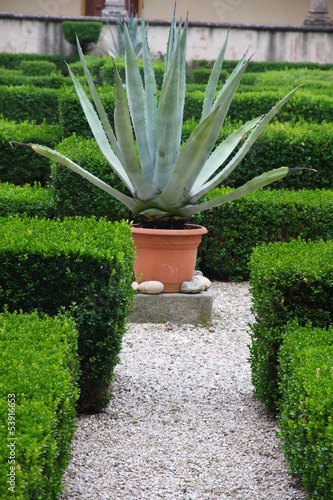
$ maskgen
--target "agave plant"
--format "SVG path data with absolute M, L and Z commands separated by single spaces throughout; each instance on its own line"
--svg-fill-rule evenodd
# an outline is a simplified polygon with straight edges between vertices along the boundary
M 201 201 L 203 196 L 221 183 L 237 166 L 267 125 L 297 89 L 289 93 L 266 114 L 249 121 L 216 146 L 218 138 L 234 94 L 248 65 L 247 51 L 215 98 L 216 91 L 228 39 L 228 35 L 215 63 L 205 92 L 201 120 L 185 143 L 181 145 L 181 137 L 186 85 L 186 43 L 188 27 L 187 19 L 177 27 L 175 10 L 167 44 L 164 79 L 159 98 L 157 91 L 152 59 L 148 43 L 144 18 L 141 24 L 142 52 L 144 75 L 142 79 L 127 28 L 124 24 L 126 91 L 115 66 L 114 68 L 116 93 L 114 115 L 115 131 L 111 127 L 107 115 L 92 81 L 80 46 L 77 40 L 79 54 L 95 107 L 92 103 L 74 74 L 69 70 L 79 99 L 96 141 L 109 164 L 126 186 L 128 195 L 118 191 L 58 152 L 41 145 L 33 144 L 26 145 L 38 153 L 44 155 L 76 172 L 127 206 L 132 213 L 149 221 L 177 219 L 188 219 L 195 214 L 234 200 L 286 176 L 291 169 L 282 167 L 256 177 L 233 191 L 208 201 Z
M 118 17 L 117 24 L 117 39 L 116 41 L 110 26 L 108 22 L 107 24 L 109 28 L 110 37 L 104 36 L 105 39 L 108 44 L 109 48 L 108 53 L 111 57 L 121 57 L 125 56 L 125 24 L 127 27 L 128 32 L 136 57 L 140 57 L 142 50 L 141 33 L 138 29 L 138 19 L 136 14 L 133 18 L 133 14 L 131 14 L 127 24 L 122 17 Z M 147 26 L 146 31 L 147 33 Z

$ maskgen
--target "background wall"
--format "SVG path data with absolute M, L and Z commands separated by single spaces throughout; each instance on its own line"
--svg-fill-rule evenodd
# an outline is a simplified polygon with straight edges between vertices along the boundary
M 5 12 L 27 14 L 56 15 L 75 16 L 79 16 L 83 14 L 85 1 L 83 0 L 0 0 L 0 12 Z
M 310 6 L 310 0 L 203 0 L 179 0 L 177 3 L 177 17 L 184 19 L 189 11 L 189 20 L 194 21 L 226 23 L 262 24 L 283 25 L 302 25 L 305 18 L 307 17 Z M 170 20 L 174 5 L 174 0 L 144 0 L 144 11 L 146 19 Z M 333 0 L 328 0 L 329 15 L 333 17 Z
M 177 0 L 177 17 L 184 19 L 188 11 L 190 21 L 196 21 L 220 23 L 262 24 L 281 25 L 302 25 L 304 20 L 307 16 L 310 6 L 310 0 L 181 0 Z M 71 16 L 77 16 L 84 15 L 86 0 L 0 0 L 0 12 L 22 13 Z M 170 20 L 173 12 L 175 0 L 137 0 L 131 0 L 131 4 L 135 4 L 140 11 L 143 2 L 144 4 L 145 18 L 151 20 Z M 328 0 L 329 15 L 333 18 L 333 0 Z
M 333 28 L 316 30 L 306 27 L 279 28 L 266 26 L 252 27 L 239 25 L 231 27 L 228 48 L 226 54 L 226 59 L 239 60 L 249 46 L 249 54 L 253 54 L 253 61 L 265 61 L 269 60 L 278 61 L 326 63 L 333 64 Z M 69 55 L 77 51 L 64 38 L 61 27 L 62 17 L 37 17 L 30 15 L 9 15 L 0 13 L 0 52 L 18 53 L 22 52 L 31 53 L 58 54 Z M 189 26 L 187 49 L 188 62 L 194 59 L 215 59 L 225 39 L 228 28 L 227 25 L 214 25 L 194 24 Z M 148 33 L 149 43 L 153 57 L 164 57 L 169 28 L 169 23 L 150 21 Z M 104 55 L 108 48 L 104 35 L 110 39 L 109 28 L 104 24 L 100 38 L 96 48 L 92 52 L 99 56 Z M 117 29 L 114 23 L 110 23 L 113 30 Z

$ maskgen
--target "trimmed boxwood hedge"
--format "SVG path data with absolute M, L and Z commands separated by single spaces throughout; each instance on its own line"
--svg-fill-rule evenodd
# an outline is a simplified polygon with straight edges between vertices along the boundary
M 98 57 L 87 54 L 85 55 L 85 59 L 90 75 L 94 81 L 95 85 L 102 85 L 101 71 L 106 61 L 106 60 L 110 59 L 109 56 Z M 87 83 L 85 78 L 83 69 L 82 64 L 80 60 L 68 64 L 71 70 L 82 83 L 86 85 Z M 73 84 L 71 77 L 70 80 Z M 67 76 L 69 73 L 67 70 Z
M 211 68 L 196 68 L 192 69 L 193 82 L 196 84 L 207 84 L 211 74 L 212 70 Z M 230 75 L 230 73 L 226 70 L 222 69 L 220 73 L 219 82 L 219 83 L 224 84 L 227 79 Z
M 269 71 L 274 71 L 295 70 L 303 68 L 311 70 L 314 69 L 319 69 L 324 72 L 328 70 L 333 70 L 333 64 L 322 64 L 307 62 L 262 61 L 255 61 L 251 59 L 248 64 L 248 72 L 256 72 L 263 73 Z M 215 60 L 196 59 L 191 60 L 191 68 L 213 68 Z M 230 60 L 226 59 L 223 64 L 223 69 L 231 72 L 236 65 L 237 65 L 238 61 L 234 60 Z
M 196 222 L 208 228 L 208 234 L 204 236 L 198 250 L 201 270 L 208 276 L 218 280 L 237 281 L 248 280 L 250 271 L 248 267 L 253 248 L 260 244 L 279 241 L 289 241 L 294 238 L 300 237 L 305 240 L 312 239 L 333 239 L 333 192 L 329 190 L 304 190 L 296 191 L 267 189 L 258 191 L 238 200 L 202 213 L 195 217 Z M 227 192 L 226 188 L 211 192 L 206 198 L 214 197 L 217 192 Z
M 313 123 L 333 122 L 333 97 L 322 94 L 318 95 L 300 88 L 278 113 L 274 121 L 287 122 L 295 122 L 299 121 Z M 229 121 L 234 123 L 245 122 L 270 111 L 289 91 L 280 90 L 271 90 L 240 92 L 236 93 L 230 106 L 228 114 Z M 70 86 L 62 88 L 59 97 L 60 118 L 65 137 L 75 133 L 87 137 L 92 137 L 91 132 L 74 89 Z M 184 122 L 191 121 L 198 122 L 201 118 L 204 95 L 203 90 L 193 90 L 192 85 L 185 95 Z M 115 92 L 113 87 L 104 86 L 96 88 L 106 109 L 110 121 L 112 125 L 114 120 Z
M 81 367 L 79 411 L 97 411 L 106 406 L 111 396 L 110 387 L 114 366 L 118 363 L 122 337 L 125 331 L 126 320 L 132 306 L 134 292 L 132 288 L 134 254 L 130 228 L 124 223 L 110 223 L 89 218 L 66 219 L 62 222 L 43 219 L 9 217 L 0 219 L 0 306 L 0 311 L 6 306 L 10 312 L 18 310 L 29 313 L 36 309 L 52 316 L 56 315 L 64 308 L 71 311 L 79 333 L 78 348 Z
M 22 73 L 27 76 L 41 76 L 50 75 L 51 73 L 56 71 L 56 66 L 54 62 L 43 60 L 36 60 L 32 61 L 24 60 L 19 63 L 19 68 Z
M 277 121 L 268 125 L 244 158 L 231 175 L 227 177 L 223 184 L 230 187 L 236 188 L 255 177 L 274 168 L 285 166 L 289 168 L 307 168 L 316 169 L 317 173 L 306 171 L 298 171 L 272 184 L 270 189 L 279 189 L 283 188 L 294 189 L 333 189 L 332 151 L 333 147 L 333 123 L 326 123 L 286 122 L 282 123 Z M 235 130 L 242 125 L 242 122 L 236 124 L 227 120 L 223 127 L 217 145 Z M 198 123 L 194 119 L 184 122 L 182 130 L 182 142 L 186 141 Z
M 252 178 L 272 169 L 284 166 L 291 168 L 311 168 L 316 169 L 317 173 L 305 171 L 294 172 L 281 180 L 272 184 L 272 189 L 286 188 L 291 189 L 333 189 L 333 158 L 332 154 L 333 146 L 333 123 L 308 123 L 302 122 L 276 122 L 268 125 L 264 131 L 232 174 L 225 180 L 229 187 L 238 187 Z
M 14 146 L 10 147 L 10 141 L 15 141 L 27 143 L 39 143 L 52 148 L 62 140 L 62 128 L 58 125 L 49 125 L 44 121 L 39 125 L 33 122 L 22 121 L 18 123 L 4 119 L 0 119 L 0 182 L 8 182 L 19 185 L 23 185 L 29 183 L 32 185 L 36 182 L 40 182 L 42 186 L 46 186 L 50 175 L 50 161 L 46 157 L 31 154 L 31 151 L 25 148 Z
M 281 398 L 279 404 L 278 420 L 285 455 L 287 459 L 292 473 L 300 478 L 303 485 L 309 493 L 309 498 L 320 500 L 331 500 L 333 496 L 333 327 L 326 330 L 315 328 L 309 323 L 301 328 L 296 321 L 287 326 L 283 334 L 283 340 L 279 353 L 279 373 Z
M 0 497 L 25 499 L 58 498 L 62 488 L 62 476 L 70 457 L 70 448 L 75 429 L 75 408 L 78 396 L 78 386 L 79 366 L 77 354 L 77 333 L 73 319 L 64 316 L 60 318 L 39 317 L 36 312 L 30 315 L 5 313 L 0 315 L 0 370 L 1 374 L 0 393 Z
M 63 76 L 60 72 L 54 73 L 50 75 L 38 76 L 37 75 L 27 76 L 23 75 L 21 71 L 17 70 L 7 70 L 0 67 L 0 85 L 15 86 L 20 86 L 24 85 L 31 86 L 46 88 L 51 88 L 58 89 L 64 85 L 71 85 L 73 84 L 72 80 L 70 76 Z
M 127 208 L 121 203 L 76 173 L 73 172 L 58 163 L 52 163 L 51 185 L 50 185 L 55 209 L 58 217 L 71 216 L 86 216 L 105 217 L 110 220 L 116 220 L 127 219 L 129 216 Z M 83 168 L 100 178 L 105 182 L 120 191 L 125 192 L 125 188 L 119 178 L 113 171 L 101 152 L 95 140 L 91 139 L 84 139 L 75 135 L 66 139 L 61 143 L 56 146 L 56 150 L 68 157 Z
M 68 75 L 68 69 L 65 63 L 65 59 L 68 64 L 79 60 L 78 54 L 64 57 L 64 54 L 51 54 L 23 53 L 16 53 L 0 52 L 0 67 L 8 69 L 12 69 L 16 70 L 19 66 L 22 61 L 49 61 L 55 64 L 58 71 L 59 71 L 64 75 Z
M 58 89 L 46 88 L 39 88 L 32 85 L 22 85 L 20 86 L 1 86 L 0 97 L 0 108 L 2 116 L 10 120 L 19 122 L 24 120 L 35 121 L 39 125 L 45 121 L 50 124 L 58 123 L 59 119 L 58 100 Z
M 251 327 L 251 335 L 250 358 L 252 373 L 252 380 L 256 397 L 268 408 L 275 411 L 280 397 L 278 371 L 278 354 L 283 337 L 283 330 L 288 322 L 297 319 L 302 327 L 310 320 L 313 326 L 324 329 L 333 324 L 333 240 L 325 241 L 311 241 L 307 242 L 295 239 L 288 243 L 273 243 L 259 246 L 253 251 L 250 262 L 250 288 L 253 298 L 253 312 L 255 316 L 255 320 Z
M 0 183 L 0 217 L 4 217 L 17 214 L 21 216 L 26 215 L 29 217 L 50 218 L 56 218 L 56 211 L 53 202 L 51 191 L 48 189 L 43 188 L 37 184 L 31 187 L 30 185 L 21 186 L 17 186 L 7 183 Z
M 276 120 L 283 121 L 295 121 L 304 120 L 310 122 L 314 122 L 321 123 L 325 121 L 329 122 L 333 122 L 333 98 L 324 94 L 314 94 L 301 87 L 277 114 Z M 229 109 L 228 115 L 232 121 L 247 121 L 266 113 L 280 101 L 288 92 L 280 88 L 279 90 L 266 90 L 242 92 L 238 92 L 235 94 Z M 202 104 L 204 97 L 204 92 L 198 90 L 186 93 L 184 113 L 184 120 L 193 119 L 197 121 L 200 120 L 202 109 Z
M 49 123 L 56 123 L 59 119 L 59 114 L 64 130 L 64 135 L 68 136 L 76 133 L 87 137 L 91 136 L 90 129 L 86 121 L 74 89 L 67 77 L 62 88 L 40 88 L 30 85 L 23 85 L 15 87 L 2 86 L 2 90 L 0 94 L 0 105 L 4 117 L 17 121 L 28 119 L 41 123 L 44 119 Z M 304 120 L 308 122 L 320 123 L 333 121 L 333 97 L 322 94 L 314 93 L 309 90 L 300 89 L 280 111 L 276 119 L 284 122 Z M 256 116 L 267 113 L 288 91 L 280 88 L 276 90 L 259 90 L 236 93 L 229 109 L 229 118 L 232 122 L 247 121 Z M 204 91 L 191 88 L 186 92 L 184 115 L 184 120 L 200 120 L 204 95 Z M 108 84 L 97 88 L 112 124 L 113 122 L 115 95 L 114 88 Z M 100 69 L 99 80 L 104 81 L 108 66 L 112 63 L 105 63 Z M 108 80 L 111 79 L 112 69 L 110 65 Z M 52 86 L 57 87 L 58 83 Z
M 80 136 L 91 138 L 92 137 L 92 133 L 81 106 L 74 88 L 69 86 L 70 87 L 63 87 L 59 96 L 59 107 L 60 123 L 63 129 L 63 134 L 65 138 L 74 134 L 74 133 Z M 115 88 L 110 86 L 111 87 L 95 87 L 98 93 L 104 106 L 111 125 L 114 129 Z M 88 96 L 90 96 L 90 90 L 85 86 L 84 88 Z

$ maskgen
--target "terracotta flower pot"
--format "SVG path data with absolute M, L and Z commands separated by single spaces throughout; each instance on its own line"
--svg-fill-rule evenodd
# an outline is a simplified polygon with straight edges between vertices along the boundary
M 133 226 L 132 231 L 132 236 L 136 250 L 136 258 L 134 266 L 134 272 L 137 283 L 145 281 L 161 281 L 164 285 L 164 292 L 169 293 L 174 293 L 179 292 L 182 282 L 191 280 L 194 272 L 198 247 L 201 241 L 202 235 L 207 233 L 207 228 L 197 225 L 187 225 L 185 229 L 150 229 Z

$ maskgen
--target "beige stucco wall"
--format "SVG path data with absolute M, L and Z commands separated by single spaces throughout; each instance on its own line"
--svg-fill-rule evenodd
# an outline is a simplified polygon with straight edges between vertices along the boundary
M 225 23 L 258 24 L 291 25 L 302 25 L 305 18 L 307 17 L 310 6 L 310 0 L 198 0 L 177 0 L 177 17 L 184 19 L 189 11 L 189 21 L 195 21 Z M 144 11 L 146 19 L 154 19 L 169 20 L 172 15 L 174 4 L 174 0 L 144 0 Z M 333 0 L 328 0 L 329 15 L 333 18 Z
M 253 54 L 253 61 L 263 61 L 272 60 L 279 61 L 308 62 L 333 64 L 333 30 L 325 31 L 312 31 L 308 28 L 298 27 L 289 29 L 265 28 L 256 29 L 245 26 L 233 26 L 229 34 L 229 42 L 225 58 L 236 60 L 241 58 L 245 50 L 249 47 L 249 54 Z M 20 53 L 18 52 L 70 55 L 75 49 L 64 39 L 61 27 L 61 18 L 54 18 L 37 19 L 32 16 L 25 18 L 18 16 L 0 16 L 0 52 Z M 189 62 L 194 59 L 215 59 L 225 39 L 227 32 L 227 26 L 190 25 L 188 33 L 187 58 Z M 168 24 L 150 22 L 148 33 L 149 43 L 153 57 L 164 57 L 169 28 Z M 97 55 L 102 55 L 109 49 L 104 36 L 110 38 L 108 27 L 104 25 L 97 47 L 93 52 Z M 116 26 L 112 22 L 112 28 L 115 34 Z
M 190 21 L 214 22 L 219 23 L 262 24 L 285 25 L 302 25 L 310 7 L 310 0 L 177 0 L 177 18 L 185 18 L 188 11 Z M 85 0 L 0 0 L 0 12 L 5 12 L 52 15 L 75 16 L 84 15 Z M 169 20 L 172 16 L 175 0 L 140 0 L 139 5 L 143 4 L 146 20 Z M 333 0 L 328 0 L 329 15 L 333 19 Z
M 0 0 L 0 12 L 5 12 L 25 14 L 55 15 L 56 16 L 60 15 L 69 16 L 79 16 L 84 13 L 82 10 L 84 2 L 81 0 Z

